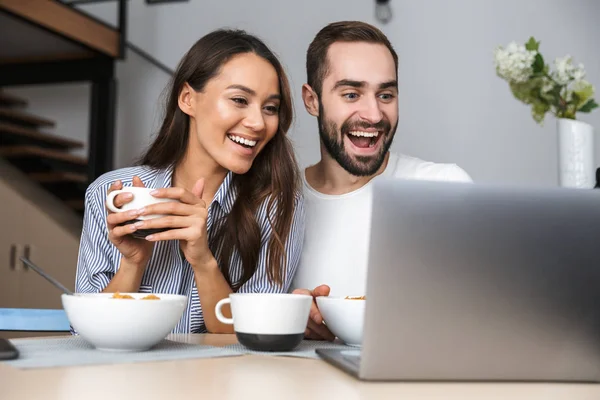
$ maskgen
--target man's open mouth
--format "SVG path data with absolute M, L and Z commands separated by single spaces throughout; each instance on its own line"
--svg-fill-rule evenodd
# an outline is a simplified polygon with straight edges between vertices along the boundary
M 367 131 L 353 130 L 346 133 L 346 134 L 350 140 L 356 147 L 363 148 L 367 148 L 374 147 L 378 142 L 383 135 L 381 131 Z

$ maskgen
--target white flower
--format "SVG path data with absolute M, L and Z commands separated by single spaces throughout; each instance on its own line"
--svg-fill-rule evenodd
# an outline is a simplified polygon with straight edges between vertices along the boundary
M 496 71 L 500 77 L 510 82 L 522 83 L 527 81 L 531 76 L 533 72 L 532 65 L 537 53 L 536 51 L 527 51 L 524 45 L 519 45 L 515 42 L 511 42 L 506 48 L 500 46 L 495 50 L 494 54 Z
M 589 82 L 585 80 L 576 80 L 572 84 L 571 90 L 579 96 L 579 100 L 583 103 L 582 104 L 586 102 L 594 96 L 595 92 L 595 87 Z
M 572 57 L 568 55 L 561 58 L 556 58 L 554 62 L 555 70 L 552 75 L 555 81 L 560 84 L 564 85 L 568 84 L 571 79 L 574 68 L 572 64 Z
M 569 55 L 561 58 L 557 58 L 554 62 L 555 70 L 552 74 L 554 80 L 558 83 L 562 85 L 567 85 L 571 80 L 580 81 L 585 78 L 586 74 L 584 67 L 584 65 L 580 63 L 576 68 L 572 63 L 572 57 Z
M 573 92 L 572 90 L 568 90 L 566 87 L 561 90 L 561 96 L 565 101 L 570 102 L 573 100 Z
M 585 79 L 586 73 L 584 67 L 584 65 L 580 63 L 576 69 L 573 72 L 572 76 L 575 81 L 580 81 Z
M 591 85 L 588 81 L 582 80 L 578 80 L 572 83 L 572 90 L 576 92 L 585 90 L 589 88 L 591 88 L 593 91 L 593 85 Z
M 544 78 L 542 89 L 542 92 L 547 93 L 554 89 L 554 83 L 550 80 L 546 78 Z

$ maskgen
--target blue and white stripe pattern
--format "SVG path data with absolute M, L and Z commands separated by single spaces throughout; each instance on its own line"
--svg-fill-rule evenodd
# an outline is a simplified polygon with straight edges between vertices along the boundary
M 85 198 L 85 210 L 76 277 L 76 292 L 92 293 L 101 291 L 106 287 L 117 271 L 120 263 L 121 255 L 115 246 L 109 241 L 106 221 L 107 213 L 105 206 L 105 201 L 109 187 L 115 180 L 121 180 L 125 187 L 132 186 L 132 177 L 138 175 L 147 188 L 171 187 L 172 169 L 158 170 L 143 166 L 139 166 L 112 171 L 101 176 L 88 187 Z M 202 311 L 192 268 L 180 251 L 179 240 L 156 242 L 151 259 L 143 276 L 139 292 L 146 293 L 166 293 L 187 295 L 189 300 L 184 315 L 172 332 L 177 333 L 206 333 Z M 283 285 L 271 284 L 268 280 L 266 268 L 267 244 L 272 232 L 266 214 L 266 200 L 256 212 L 262 234 L 259 264 L 253 277 L 239 288 L 238 292 L 266 292 L 279 293 L 288 291 L 298 265 L 302 249 L 304 232 L 304 208 L 303 199 L 299 193 L 297 197 L 293 223 L 286 245 L 287 268 Z M 210 234 L 213 221 L 218 221 L 230 212 L 236 197 L 236 191 L 231 185 L 232 173 L 229 173 L 219 188 L 208 210 L 207 228 Z M 230 277 L 235 282 L 240 278 L 243 272 L 239 254 L 234 251 L 230 265 Z

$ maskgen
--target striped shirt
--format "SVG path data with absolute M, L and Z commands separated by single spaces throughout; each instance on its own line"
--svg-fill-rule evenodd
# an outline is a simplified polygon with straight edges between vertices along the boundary
M 170 168 L 162 170 L 152 169 L 146 166 L 139 166 L 120 169 L 106 173 L 94 181 L 86 190 L 85 201 L 85 209 L 76 276 L 76 291 L 84 293 L 101 292 L 115 275 L 120 265 L 121 254 L 108 238 L 105 202 L 109 187 L 115 180 L 121 180 L 124 187 L 131 186 L 133 175 L 139 176 L 146 187 L 157 188 L 171 187 L 173 170 Z M 178 240 L 156 242 L 153 253 L 144 273 L 139 290 L 140 293 L 157 293 L 180 294 L 188 296 L 188 303 L 180 321 L 174 329 L 172 333 L 201 333 L 206 332 L 203 315 L 192 268 L 181 252 Z M 285 279 L 282 286 L 268 281 L 266 267 L 267 247 L 272 231 L 267 218 L 266 201 L 257 209 L 257 219 L 261 232 L 261 246 L 258 265 L 254 274 L 237 292 L 287 292 L 298 266 L 303 243 L 304 227 L 304 205 L 301 193 L 296 198 L 293 222 L 286 244 L 286 264 Z M 218 189 L 208 209 L 207 228 L 209 234 L 216 228 L 214 221 L 219 221 L 231 211 L 236 197 L 236 189 L 231 185 L 232 177 L 231 171 Z M 243 270 L 239 253 L 234 249 L 230 264 L 230 277 L 234 283 L 242 277 Z

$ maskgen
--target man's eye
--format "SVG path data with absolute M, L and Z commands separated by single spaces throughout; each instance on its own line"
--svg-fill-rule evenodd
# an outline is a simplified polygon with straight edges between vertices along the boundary
M 380 97 L 381 98 L 384 100 L 391 100 L 395 97 L 394 96 L 393 94 L 386 93 L 388 94 L 381 94 Z

